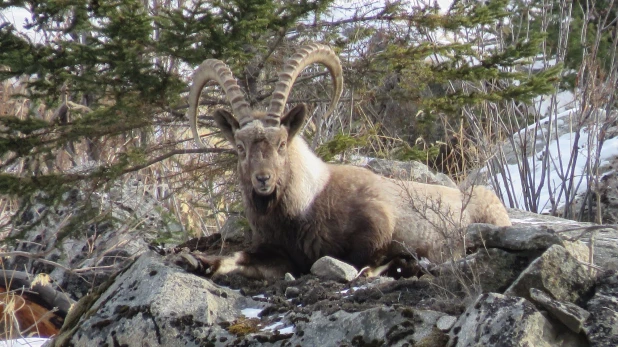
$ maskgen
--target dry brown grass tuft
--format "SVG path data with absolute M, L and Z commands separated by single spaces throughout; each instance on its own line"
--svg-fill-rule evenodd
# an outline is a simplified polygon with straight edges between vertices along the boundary
M 4 285 L 0 285 L 0 340 L 16 339 L 22 337 L 50 337 L 56 335 L 61 326 L 62 320 L 55 313 L 57 309 L 49 309 L 33 301 L 31 297 L 34 293 L 29 293 L 28 288 L 10 288 L 16 286 L 12 278 L 6 278 L 6 273 L 3 271 L 4 279 L 3 277 Z M 41 284 L 45 276 L 36 276 L 42 279 L 37 282 Z

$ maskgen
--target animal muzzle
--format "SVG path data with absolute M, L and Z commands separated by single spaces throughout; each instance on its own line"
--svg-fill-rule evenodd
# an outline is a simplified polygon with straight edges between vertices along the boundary
M 272 174 L 263 172 L 253 174 L 252 179 L 252 184 L 254 189 L 257 194 L 262 195 L 270 195 L 275 189 L 275 180 Z

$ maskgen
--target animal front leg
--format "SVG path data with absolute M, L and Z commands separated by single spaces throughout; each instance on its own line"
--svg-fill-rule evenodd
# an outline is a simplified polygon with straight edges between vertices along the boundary
M 224 275 L 237 272 L 243 273 L 242 266 L 238 264 L 239 259 L 242 259 L 244 252 L 237 252 L 230 256 L 212 256 L 195 253 L 183 253 L 179 254 L 175 262 L 186 270 L 194 273 L 208 277 L 219 275 Z
M 279 254 L 269 254 L 259 250 L 256 252 L 251 252 L 245 251 L 237 252 L 230 256 L 211 256 L 195 253 L 181 253 L 175 262 L 190 272 L 209 277 L 226 275 L 231 274 L 238 274 L 245 277 L 258 279 L 271 278 L 280 278 L 284 276 L 286 272 L 295 272 L 294 267 L 287 256 Z

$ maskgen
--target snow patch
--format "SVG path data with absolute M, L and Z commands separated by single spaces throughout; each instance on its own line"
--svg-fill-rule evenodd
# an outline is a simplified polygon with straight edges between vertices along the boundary
M 4 341 L 0 341 L 0 347 L 19 347 L 26 346 L 37 347 L 41 346 L 50 339 L 46 338 L 19 338 L 21 339 L 8 340 Z
M 263 328 L 262 331 L 273 332 L 277 331 L 281 334 L 287 334 L 294 333 L 294 325 L 283 327 L 285 323 L 279 322 L 277 322 Z
M 241 310 L 241 314 L 247 318 L 251 319 L 252 318 L 259 318 L 259 314 L 263 311 L 263 309 L 257 308 L 246 308 Z

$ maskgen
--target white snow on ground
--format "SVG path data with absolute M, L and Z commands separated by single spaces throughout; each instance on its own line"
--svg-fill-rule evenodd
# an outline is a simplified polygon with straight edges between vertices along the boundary
M 284 326 L 284 322 L 276 322 L 262 328 L 261 331 L 272 332 L 278 331 L 281 334 L 288 334 L 294 332 L 294 325 L 288 326 Z M 250 319 L 254 318 L 259 319 L 259 314 L 264 310 L 257 308 L 246 308 L 241 310 L 241 314 L 247 318 Z M 5 347 L 1 345 L 0 345 L 0 347 Z
M 272 331 L 279 330 L 278 327 L 282 327 L 284 324 L 281 322 L 276 322 L 272 324 L 263 328 L 262 330 L 265 331 Z
M 562 110 L 562 112 L 573 109 L 577 107 L 574 94 L 569 91 L 564 91 L 556 94 L 556 106 L 557 110 Z M 536 108 L 540 115 L 548 115 L 550 110 L 552 99 L 549 95 L 536 100 Z M 549 120 L 549 116 L 540 120 L 539 122 L 546 122 Z
M 242 310 L 241 309 L 241 314 L 250 319 L 253 318 L 259 318 L 258 316 L 263 310 L 264 309 L 256 308 L 246 308 Z
M 22 338 L 20 339 L 8 340 L 4 341 L 0 341 L 0 347 L 23 347 L 27 346 L 36 347 L 42 346 L 43 344 L 49 340 L 50 339 L 44 338 Z
M 294 333 L 294 326 L 289 326 L 278 330 L 280 334 L 289 334 Z
M 272 324 L 261 329 L 262 331 L 266 331 L 273 332 L 277 331 L 281 334 L 289 334 L 294 332 L 294 325 L 283 327 L 285 323 L 279 322 L 277 322 Z
M 546 178 L 542 178 L 542 157 L 545 153 L 545 147 L 533 156 L 527 158 L 529 166 L 532 170 L 531 175 L 534 187 L 539 187 L 542 183 L 544 184 L 539 197 L 539 213 L 545 213 L 551 210 L 550 198 L 552 190 L 559 207 L 563 205 L 565 200 L 564 194 L 558 197 L 558 188 L 562 183 L 575 145 L 577 145 L 577 159 L 574 166 L 574 184 L 577 194 L 585 193 L 587 187 L 588 179 L 586 172 L 586 163 L 590 154 L 595 155 L 596 151 L 596 138 L 598 130 L 596 126 L 592 127 L 584 126 L 580 132 L 580 137 L 577 141 L 575 132 L 568 132 L 551 141 L 548 147 L 551 165 Z M 549 121 L 549 117 L 553 117 L 555 126 L 568 126 L 576 121 L 571 117 L 576 117 L 579 112 L 575 96 L 570 92 L 562 92 L 557 94 L 557 110 L 555 114 L 542 119 L 538 123 L 542 125 Z M 510 176 L 508 187 L 511 191 L 520 208 L 524 207 L 524 195 L 522 181 L 517 164 L 505 166 L 505 168 Z M 600 166 L 607 164 L 609 160 L 618 156 L 618 138 L 605 140 L 600 153 Z M 537 100 L 537 108 L 543 114 L 547 114 L 550 110 L 550 99 Z M 544 137 L 548 137 L 547 128 L 539 127 L 537 131 L 544 132 Z M 501 184 L 500 189 L 503 196 L 507 196 L 505 187 Z M 528 126 L 526 131 L 534 131 L 535 125 Z M 524 130 L 520 130 L 522 137 Z
M 574 142 L 574 133 L 569 133 L 561 136 L 557 141 L 553 141 L 549 147 L 550 158 L 555 162 L 554 169 L 549 172 L 549 185 L 547 184 L 548 180 L 544 179 L 545 185 L 541 191 L 538 204 L 540 213 L 548 212 L 551 208 L 550 201 L 550 189 L 554 191 L 563 180 L 560 168 L 560 161 L 565 167 L 569 162 Z M 576 183 L 582 178 L 576 193 L 585 193 L 587 185 L 587 178 L 585 172 L 585 166 L 588 156 L 588 138 L 589 134 L 583 132 L 579 140 L 578 158 L 575 164 L 574 175 Z M 516 164 L 506 166 L 511 175 L 511 180 L 510 185 L 515 197 L 518 201 L 519 206 L 524 206 L 523 189 L 522 181 Z M 618 139 L 614 138 L 606 141 L 601 151 L 601 165 L 608 162 L 608 159 L 615 157 L 618 153 Z M 534 168 L 533 179 L 533 187 L 537 187 L 541 184 L 542 174 L 542 169 L 541 162 L 535 156 L 528 158 L 529 167 Z M 558 200 L 559 207 L 564 201 L 564 196 Z M 506 190 L 501 186 L 504 196 L 506 196 Z

